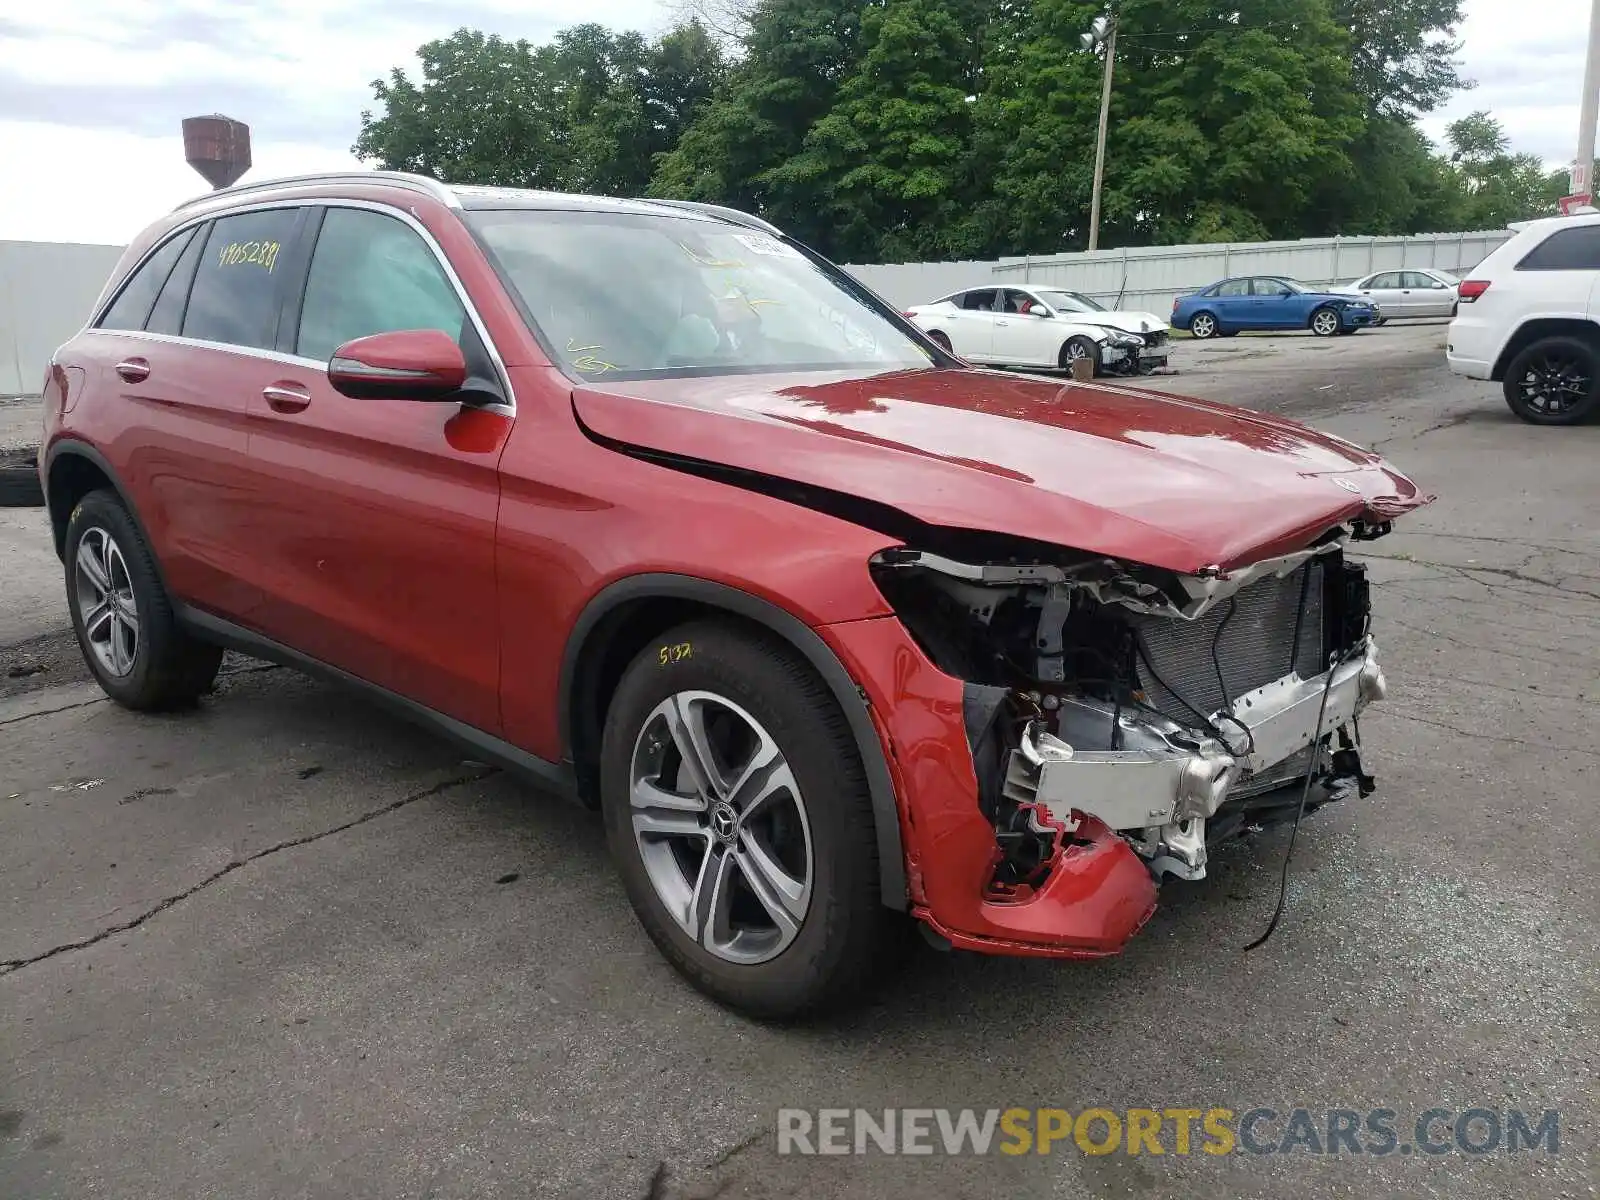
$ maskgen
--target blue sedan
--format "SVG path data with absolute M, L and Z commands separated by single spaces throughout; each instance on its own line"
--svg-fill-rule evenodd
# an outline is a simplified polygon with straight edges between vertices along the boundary
M 1349 295 L 1311 291 L 1291 279 L 1261 276 L 1228 279 L 1174 301 L 1171 324 L 1201 340 L 1217 336 L 1230 336 L 1245 330 L 1284 330 L 1307 329 L 1322 337 L 1353 334 L 1357 329 L 1378 323 L 1380 313 L 1370 302 Z

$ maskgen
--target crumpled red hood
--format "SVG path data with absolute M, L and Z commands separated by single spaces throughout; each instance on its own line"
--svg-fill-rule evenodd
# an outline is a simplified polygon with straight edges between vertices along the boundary
M 933 369 L 868 376 L 806 374 L 703 377 L 589 384 L 572 395 L 578 418 L 594 433 L 619 443 L 771 475 L 888 505 L 930 525 L 1009 534 L 1187 573 L 1215 565 L 1226 569 L 1301 548 L 1336 524 L 1357 518 L 1383 522 L 1433 500 L 1376 454 L 1299 424 L 1242 409 L 1128 387 L 1055 381 L 979 370 Z

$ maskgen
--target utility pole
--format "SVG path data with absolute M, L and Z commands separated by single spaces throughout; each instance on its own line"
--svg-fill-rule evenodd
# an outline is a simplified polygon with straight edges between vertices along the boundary
M 1591 15 L 1583 94 L 1580 109 L 1580 125 L 1577 153 L 1570 181 L 1570 190 L 1573 194 L 1592 195 L 1594 188 L 1593 176 L 1597 119 L 1597 106 L 1600 102 L 1600 0 L 1594 0 Z
M 1102 187 L 1116 44 L 1117 25 L 1114 17 L 1097 19 L 1090 32 L 1081 36 L 1088 48 L 1103 40 L 1106 52 L 1098 128 L 1092 192 L 1088 250 L 1092 252 L 1098 249 Z M 1595 0 L 1596 12 L 1600 14 L 1600 0 Z

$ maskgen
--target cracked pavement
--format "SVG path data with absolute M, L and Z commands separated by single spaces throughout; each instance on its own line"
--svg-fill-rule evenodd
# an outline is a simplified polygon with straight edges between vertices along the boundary
M 1159 386 L 1282 412 L 1383 450 L 1441 499 L 1362 552 L 1370 562 L 1391 697 L 1362 724 L 1378 792 L 1315 814 L 1300 831 L 1283 926 L 1262 950 L 1241 954 L 1272 913 L 1285 830 L 1217 855 L 1207 881 L 1164 888 L 1162 907 L 1126 955 L 1103 963 L 1057 965 L 920 951 L 861 1011 L 819 1025 L 771 1029 L 728 1015 L 680 983 L 637 927 L 608 865 L 599 822 L 330 687 L 237 660 L 198 712 L 150 718 L 118 710 L 85 683 L 59 606 L 2 647 L 0 720 L 0 1198 L 221 1196 L 236 1200 L 294 1197 L 979 1197 L 1592 1197 L 1600 1039 L 1595 816 L 1600 752 L 1586 739 L 1600 712 L 1600 428 L 1537 430 L 1512 420 L 1495 388 L 1451 378 L 1442 364 L 1443 325 L 1393 325 L 1348 339 L 1256 338 L 1178 349 L 1179 374 Z M 1026 1156 L 1018 1159 L 780 1158 L 773 1132 L 778 1107 L 1394 1107 L 1561 1109 L 1561 1153 L 1410 1158 Z M 0 582 L 1 611 L 25 588 L 29 613 L 41 612 L 34 582 L 60 572 L 42 539 L 17 538 L 25 563 Z

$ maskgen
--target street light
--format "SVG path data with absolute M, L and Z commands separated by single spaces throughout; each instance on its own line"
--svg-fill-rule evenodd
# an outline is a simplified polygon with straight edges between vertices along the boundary
M 1102 15 L 1094 20 L 1089 31 L 1079 36 L 1085 50 L 1093 50 L 1103 43 L 1106 48 L 1105 65 L 1098 128 L 1092 195 L 1088 250 L 1092 252 L 1098 248 L 1099 225 L 1104 164 L 1115 53 L 1117 25 L 1114 15 Z

